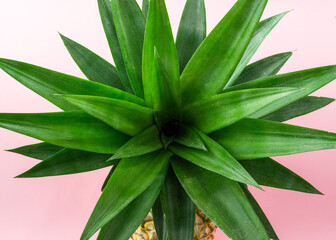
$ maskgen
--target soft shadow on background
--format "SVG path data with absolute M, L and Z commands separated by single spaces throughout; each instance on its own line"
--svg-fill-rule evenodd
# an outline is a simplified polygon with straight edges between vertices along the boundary
M 109 169 L 75 175 L 38 179 L 13 179 L 13 177 L 27 170 L 37 163 L 35 160 L 2 151 L 38 141 L 0 128 L 0 239 L 13 240 L 71 240 L 78 239 L 99 196 L 101 186 Z M 84 45 L 108 60 L 112 61 L 101 24 L 96 1 L 88 0 L 61 0 L 55 1 L 33 0 L 0 1 L 0 57 L 14 59 L 31 63 L 55 70 L 83 77 L 63 45 L 57 31 Z M 286 240 L 325 240 L 336 239 L 336 173 L 335 149 L 275 158 L 280 162 L 302 176 L 326 195 L 319 196 L 273 189 L 265 187 L 266 192 L 252 190 L 271 221 L 280 238 Z M 334 0 L 315 1 L 287 0 L 278 1 L 270 0 L 263 18 L 293 9 L 279 24 L 266 40 L 252 61 L 281 52 L 297 50 L 281 72 L 286 72 L 326 65 L 336 64 L 336 4 Z M 58 109 L 9 77 L 0 70 L 0 112 L 42 112 L 57 111 Z M 336 132 L 336 104 L 334 103 L 318 112 L 289 121 L 293 124 Z M 208 31 L 210 31 L 234 3 L 234 0 L 218 1 L 207 0 Z M 174 32 L 176 32 L 185 0 L 166 0 Z M 313 95 L 336 98 L 336 81 L 317 92 Z M 226 240 L 225 234 L 218 232 L 216 240 Z

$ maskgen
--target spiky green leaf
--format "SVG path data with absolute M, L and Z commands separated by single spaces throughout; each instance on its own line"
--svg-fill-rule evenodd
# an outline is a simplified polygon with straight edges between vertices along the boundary
M 141 155 L 155 151 L 160 149 L 164 147 L 163 146 L 160 137 L 160 133 L 155 125 L 154 125 L 141 132 L 137 135 L 132 138 L 126 143 L 116 151 L 116 152 L 109 160 L 125 158 L 133 157 Z
M 155 229 L 159 240 L 167 240 L 168 238 L 168 233 L 166 228 L 165 217 L 164 213 L 163 212 L 160 197 L 160 195 L 156 200 L 152 208 L 152 211 Z
M 231 77 L 225 87 L 225 88 L 229 87 L 234 84 L 234 83 L 243 71 L 258 49 L 264 40 L 272 30 L 279 22 L 288 12 L 284 12 L 284 13 L 279 14 L 264 20 L 260 22 L 258 26 L 255 31 L 254 35 L 249 44 L 243 56 L 240 61 Z
M 136 104 L 121 100 L 103 97 L 90 96 L 80 95 L 62 95 L 61 97 L 65 99 L 74 105 L 80 108 L 89 114 L 101 120 L 115 129 L 128 135 L 134 136 L 146 128 L 153 124 L 154 119 L 152 110 L 150 109 Z
M 293 154 L 319 150 L 336 148 L 336 134 L 328 132 L 307 128 L 292 125 L 269 121 L 256 119 L 243 119 L 235 124 L 211 134 L 211 138 L 212 138 L 226 149 L 238 160 L 252 159 Z
M 129 137 L 122 133 L 114 129 L 97 119 L 87 114 L 80 111 L 71 111 L 67 112 L 43 113 L 0 113 L 0 126 L 7 129 L 59 146 L 93 152 L 102 153 L 113 153 L 129 139 Z
M 293 52 L 286 52 L 284 53 L 276 54 L 260 60 L 249 65 L 245 68 L 238 78 L 234 83 L 234 85 L 238 85 L 247 82 L 257 79 L 266 77 L 271 76 L 277 74 L 280 70 L 293 54 Z
M 101 190 L 102 191 L 104 190 L 110 178 L 114 172 L 116 168 L 120 161 L 119 162 L 113 165 L 104 181 L 102 185 Z
M 166 70 L 169 77 L 169 85 L 174 89 L 179 89 L 179 68 L 178 57 L 167 11 L 164 0 L 149 1 L 150 3 L 145 33 L 143 53 L 143 68 L 142 75 L 145 98 L 146 103 L 151 107 L 155 103 L 154 100 L 153 93 L 156 91 L 155 86 L 156 78 L 153 72 L 154 52 L 156 48 L 163 65 Z
M 162 208 L 165 215 L 166 223 L 168 234 L 169 239 L 174 239 L 193 240 L 193 236 L 195 219 L 195 205 L 183 188 L 177 178 L 172 168 L 170 166 L 160 195 L 161 197 Z
M 58 94 L 92 95 L 101 96 L 124 100 L 135 103 L 140 105 L 144 105 L 143 100 L 133 95 L 112 87 L 64 74 L 29 64 L 12 60 L 4 59 L 0 59 L 0 67 L 6 72 L 22 84 L 54 104 L 64 110 L 75 110 L 79 109 L 65 100 L 55 95 Z
M 216 94 L 222 90 L 235 70 L 249 43 L 258 24 L 266 4 L 267 0 L 238 0 L 234 6 L 203 42 L 192 57 L 182 73 L 181 78 L 182 101 L 185 105 Z
M 197 206 L 222 230 L 226 233 L 229 238 L 234 239 L 248 239 L 269 240 L 266 232 L 262 224 L 244 194 L 238 183 L 212 172 L 208 171 L 182 159 L 178 159 L 174 157 L 171 162 L 177 177 L 188 194 Z
M 214 96 L 207 99 L 196 102 L 185 107 L 183 111 L 183 115 L 186 122 L 192 126 L 199 128 L 202 131 L 206 133 L 210 133 L 232 124 L 240 120 L 261 109 L 279 99 L 302 90 L 287 88 L 266 88 L 264 89 L 250 89 L 225 93 Z
M 244 161 L 240 161 L 240 163 L 259 184 L 262 185 L 271 187 L 284 189 L 302 192 L 316 194 L 320 194 L 322 193 L 305 180 L 287 168 L 270 158 L 262 158 L 264 159 L 259 159 Z
M 175 144 L 170 146 L 169 148 L 172 152 L 178 156 L 191 162 L 199 166 L 208 170 L 219 174 L 230 179 L 255 186 L 260 188 L 256 181 L 252 178 L 246 170 L 240 165 L 238 161 L 231 156 L 226 150 L 202 132 L 198 131 L 198 133 L 201 137 L 208 151 L 196 149 L 189 148 L 184 146 Z
M 101 19 L 109 46 L 115 63 L 117 69 L 119 73 L 120 78 L 123 84 L 123 85 L 127 92 L 133 93 L 132 87 L 130 83 L 130 81 L 127 75 L 126 69 L 122 54 L 120 47 L 119 41 L 117 35 L 113 18 L 112 9 L 110 0 L 98 0 L 99 11 L 100 13 Z
M 177 35 L 176 40 L 176 46 L 178 54 L 179 60 L 180 72 L 182 73 L 185 67 L 196 50 L 206 37 L 206 16 L 205 5 L 204 0 L 188 0 L 184 8 L 183 13 L 181 18 Z
M 149 6 L 150 4 L 150 0 L 143 0 L 142 3 L 142 11 L 145 17 L 146 19 L 148 15 Z
M 205 150 L 207 150 L 200 136 L 191 128 L 186 125 L 182 124 L 180 124 L 179 127 L 178 132 L 174 139 L 174 141 L 178 143 L 187 147 Z
M 112 0 L 111 3 L 114 23 L 126 69 L 132 88 L 135 94 L 143 99 L 142 74 L 142 53 L 146 21 L 142 12 L 140 8 L 135 0 Z
M 34 158 L 39 160 L 43 160 L 51 156 L 64 149 L 64 147 L 59 146 L 43 142 L 41 143 L 23 146 L 18 148 L 7 150 L 5 151 L 7 151 L 23 155 L 29 157 Z
M 172 154 L 168 152 L 163 150 L 148 154 L 123 160 L 119 164 L 109 181 L 95 207 L 80 239 L 83 240 L 87 240 L 102 227 L 115 217 L 129 204 L 144 191 L 148 188 L 153 181 L 158 177 L 164 178 L 168 168 L 168 160 Z

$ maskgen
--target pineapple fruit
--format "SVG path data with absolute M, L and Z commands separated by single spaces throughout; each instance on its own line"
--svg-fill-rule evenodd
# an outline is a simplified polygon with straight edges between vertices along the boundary
M 114 66 L 80 44 L 62 35 L 65 46 L 88 80 L 64 74 L 29 64 L 7 59 L 0 59 L 0 68 L 25 86 L 59 107 L 63 111 L 51 113 L 0 113 L 0 127 L 38 139 L 44 142 L 14 149 L 10 151 L 41 160 L 38 164 L 18 177 L 24 178 L 52 176 L 85 172 L 107 167 L 112 167 L 102 187 L 102 194 L 96 205 L 80 239 L 87 240 L 100 230 L 98 240 L 156 239 L 165 240 L 212 240 L 217 226 L 233 239 L 278 239 L 269 221 L 248 189 L 248 185 L 261 189 L 260 185 L 315 194 L 322 194 L 305 180 L 275 161 L 271 157 L 319 150 L 336 148 L 336 134 L 282 123 L 287 120 L 319 109 L 331 103 L 334 99 L 314 97 L 308 95 L 336 79 L 336 66 L 329 66 L 278 75 L 280 69 L 291 56 L 292 52 L 280 53 L 247 65 L 266 36 L 287 13 L 281 13 L 265 20 L 259 21 L 268 0 L 238 0 L 207 37 L 204 0 L 187 0 L 175 42 L 172 32 L 164 0 L 143 0 L 142 11 L 135 0 L 98 0 L 102 22 L 115 64 Z M 275 179 L 274 175 L 283 177 Z

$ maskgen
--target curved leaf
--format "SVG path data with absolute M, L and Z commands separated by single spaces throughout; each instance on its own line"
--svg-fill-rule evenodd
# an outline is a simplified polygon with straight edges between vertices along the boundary
M 207 150 L 200 136 L 193 130 L 187 126 L 183 124 L 180 124 L 179 127 L 178 132 L 174 139 L 174 142 L 178 143 L 187 147 L 205 150 Z
M 178 158 L 172 158 L 171 162 L 177 177 L 188 194 L 195 203 L 220 229 L 224 231 L 229 238 L 234 239 L 247 239 L 270 240 L 262 224 L 244 194 L 238 183 L 235 182 L 215 173 L 208 171 L 193 164 Z
M 119 42 L 127 73 L 133 90 L 136 95 L 143 98 L 142 75 L 142 53 L 146 21 L 142 12 L 135 0 L 112 0 L 111 3 L 114 23 Z
M 187 0 L 186 4 L 184 8 L 179 27 L 176 39 L 176 46 L 178 54 L 180 70 L 181 74 L 185 67 L 196 50 L 206 37 L 206 14 L 204 0 Z
M 64 74 L 29 64 L 21 62 L 5 59 L 0 59 L 0 67 L 6 72 L 22 84 L 54 104 L 64 110 L 77 110 L 79 109 L 65 100 L 55 95 L 58 94 L 92 95 L 101 96 L 124 100 L 135 103 L 140 105 L 144 105 L 143 100 L 133 95 L 112 87 Z
M 128 78 L 125 65 L 120 47 L 119 41 L 117 35 L 113 18 L 112 9 L 110 0 L 98 0 L 99 11 L 100 13 L 101 19 L 109 46 L 121 80 L 123 84 L 123 85 L 127 92 L 133 93 L 132 87 Z
M 279 99 L 302 90 L 287 88 L 269 88 L 267 89 L 250 89 L 225 93 L 217 95 L 207 99 L 196 102 L 184 108 L 183 115 L 186 122 L 206 133 L 210 133 L 232 124 L 240 120 L 261 109 Z
M 267 0 L 238 0 L 236 4 L 212 31 L 197 50 L 185 68 L 181 76 L 182 103 L 185 105 L 216 94 L 222 90 L 235 70 L 249 43 L 257 26 L 266 4 Z
M 115 162 L 105 162 L 111 156 L 108 154 L 101 154 L 82 151 L 71 149 L 64 149 L 52 156 L 39 163 L 29 170 L 22 174 L 16 177 L 23 178 L 44 177 L 61 175 L 72 174 L 90 171 L 110 166 Z
M 124 88 L 122 83 L 120 79 L 116 68 L 111 64 L 88 49 L 72 40 L 60 34 L 61 37 L 65 45 L 73 59 L 88 79 L 97 82 L 117 88 L 123 90 Z
M 328 132 L 307 128 L 286 124 L 256 119 L 243 119 L 235 124 L 211 134 L 211 138 L 212 138 L 226 149 L 238 160 L 252 159 L 293 154 L 319 150 L 336 148 L 336 134 Z
M 41 143 L 23 146 L 18 148 L 7 150 L 5 151 L 7 151 L 23 155 L 29 157 L 34 158 L 39 160 L 43 160 L 51 156 L 64 149 L 64 147 L 59 146 L 43 142 Z
M 264 20 L 260 22 L 254 33 L 254 35 L 251 40 L 244 54 L 236 68 L 230 79 L 226 85 L 225 88 L 226 88 L 232 85 L 237 79 L 256 52 L 264 40 L 272 30 L 279 22 L 288 12 L 289 11 L 287 11 Z
M 109 181 L 95 207 L 80 239 L 83 240 L 87 240 L 102 227 L 115 217 L 129 204 L 137 197 L 148 188 L 153 181 L 159 176 L 165 177 L 168 166 L 168 160 L 172 155 L 168 152 L 163 150 L 121 161 Z
M 126 143 L 116 151 L 116 152 L 109 160 L 125 158 L 133 157 L 141 155 L 155 151 L 160 149 L 164 147 L 163 146 L 160 137 L 160 133 L 157 128 L 155 124 L 132 138 Z
M 193 240 L 193 236 L 195 219 L 195 205 L 183 188 L 175 175 L 172 167 L 169 167 L 167 175 L 160 196 L 161 198 L 162 208 L 165 215 L 165 220 L 168 232 L 169 239 L 174 239 Z
M 293 54 L 293 52 L 286 52 L 284 53 L 276 54 L 260 60 L 251 64 L 246 67 L 245 68 L 238 78 L 234 83 L 234 85 L 238 85 L 244 83 L 257 79 L 266 77 L 271 76 L 277 74 L 280 70 Z
M 74 105 L 80 108 L 89 114 L 101 120 L 115 129 L 128 135 L 134 136 L 146 128 L 153 124 L 154 120 L 153 113 L 151 109 L 132 103 L 126 101 L 103 97 L 88 96 L 82 95 L 62 95 L 61 97 L 65 99 Z
M 142 74 L 143 84 L 146 103 L 151 107 L 155 103 L 154 100 L 153 92 L 157 91 L 155 88 L 155 84 L 156 80 L 153 69 L 155 65 L 153 65 L 154 59 L 154 49 L 156 48 L 163 65 L 166 70 L 169 77 L 169 86 L 173 89 L 179 89 L 179 68 L 178 57 L 167 11 L 164 0 L 149 1 L 150 3 L 145 33 L 143 52 Z
M 284 189 L 315 194 L 323 194 L 305 180 L 290 170 L 270 158 L 262 158 L 264 159 L 259 159 L 244 161 L 240 161 L 240 163 L 259 184 L 262 185 L 271 187 Z
M 93 152 L 112 154 L 129 139 L 129 137 L 87 114 L 80 111 L 71 111 L 67 112 L 43 113 L 0 113 L 0 126 L 7 129 L 59 146 Z

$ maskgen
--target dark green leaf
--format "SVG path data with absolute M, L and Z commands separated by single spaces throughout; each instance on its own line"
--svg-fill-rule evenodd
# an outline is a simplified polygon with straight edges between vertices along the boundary
M 143 100 L 133 95 L 112 87 L 64 74 L 25 63 L 4 59 L 0 59 L 0 67 L 6 72 L 22 84 L 54 104 L 64 110 L 75 110 L 79 109 L 65 100 L 55 95 L 56 94 L 92 95 L 109 97 L 129 101 L 140 105 L 144 105 Z
M 168 239 L 168 235 L 166 227 L 165 218 L 162 208 L 160 197 L 160 195 L 156 200 L 152 208 L 152 212 L 153 216 L 155 229 L 159 240 L 166 240 Z
M 184 8 L 179 27 L 176 40 L 176 46 L 178 54 L 179 60 L 180 72 L 182 73 L 185 67 L 196 50 L 206 37 L 206 14 L 204 0 L 188 0 Z
M 215 173 L 208 171 L 182 159 L 177 158 L 173 158 L 171 162 L 177 177 L 188 194 L 194 202 L 219 228 L 224 231 L 229 238 L 234 239 L 238 239 L 269 240 L 268 236 L 262 224 L 244 194 L 238 183 L 235 182 Z
M 115 162 L 105 162 L 111 155 L 107 154 L 101 154 L 82 151 L 71 149 L 65 149 L 48 158 L 36 165 L 32 168 L 24 173 L 17 177 L 23 178 L 27 178 L 42 177 L 72 174 L 90 171 L 110 166 Z
M 7 129 L 47 142 L 53 144 L 69 148 L 77 149 L 92 152 L 112 154 L 130 138 L 120 132 L 119 132 L 97 119 L 87 114 L 80 111 L 71 111 L 67 112 L 45 113 L 0 113 L 0 126 Z
M 110 240 L 114 239 L 119 240 L 128 240 L 132 235 L 144 219 L 150 210 L 154 203 L 162 187 L 167 169 L 166 167 L 155 179 L 151 185 L 147 189 L 131 202 L 117 215 L 102 228 L 97 239 L 98 240 Z
M 169 77 L 169 84 L 172 89 L 179 89 L 179 68 L 178 57 L 171 28 L 167 11 L 164 0 L 157 0 L 153 1 L 150 1 L 150 5 L 148 15 L 146 27 L 143 54 L 143 84 L 146 103 L 152 107 L 154 103 L 153 92 L 157 91 L 155 88 L 156 77 L 153 73 L 154 52 L 155 47 L 156 48 L 163 64 L 164 68 L 167 72 Z
M 143 98 L 142 75 L 142 53 L 146 21 L 142 12 L 135 0 L 112 0 L 111 3 L 114 23 L 119 42 L 127 73 L 133 90 L 136 95 Z
M 142 11 L 145 17 L 146 19 L 147 17 L 149 8 L 150 0 L 143 0 L 142 3 Z
M 322 67 L 289 73 L 257 79 L 255 80 L 226 89 L 225 91 L 234 91 L 244 89 L 259 88 L 280 87 L 284 87 L 301 88 L 302 91 L 290 95 L 276 101 L 264 108 L 256 112 L 249 116 L 251 118 L 261 118 L 266 116 L 308 95 L 315 91 L 334 80 L 336 77 L 336 65 L 332 66 Z
M 160 133 L 157 128 L 155 124 L 132 138 L 126 143 L 116 151 L 116 152 L 109 160 L 125 158 L 133 157 L 141 155 L 155 151 L 160 149 L 164 147 L 163 146 L 160 137 Z
M 266 88 L 264 89 L 249 89 L 241 91 L 237 91 L 220 94 L 191 104 L 184 108 L 183 115 L 186 122 L 206 133 L 210 133 L 232 124 L 242 119 L 272 103 L 277 100 L 293 93 L 301 91 L 301 90 L 289 88 Z
M 235 70 L 249 43 L 258 24 L 266 4 L 267 0 L 238 0 L 236 4 L 214 29 L 197 50 L 185 68 L 181 76 L 181 80 L 182 100 L 183 104 L 188 104 L 216 94 L 222 90 Z
M 247 66 L 243 71 L 233 85 L 237 85 L 257 79 L 266 77 L 274 75 L 278 73 L 283 66 L 293 54 L 293 52 L 287 52 L 283 53 L 277 54 L 260 60 Z
M 264 226 L 266 231 L 267 231 L 268 235 L 270 238 L 275 240 L 279 240 L 279 239 L 274 230 L 272 226 L 267 217 L 261 208 L 258 203 L 254 198 L 253 196 L 249 191 L 247 187 L 242 184 L 240 184 L 241 187 L 245 195 L 256 213 Z
M 198 149 L 207 150 L 200 136 L 193 130 L 187 126 L 183 124 L 180 124 L 179 127 L 178 132 L 174 139 L 174 141 L 184 146 Z
M 174 239 L 193 240 L 194 225 L 195 219 L 195 205 L 183 188 L 179 182 L 172 168 L 170 167 L 167 174 L 161 193 L 161 198 L 162 208 L 166 218 L 166 224 L 168 232 L 169 239 Z
M 174 154 L 195 164 L 210 171 L 217 173 L 225 177 L 260 188 L 258 184 L 255 181 L 244 168 L 240 165 L 238 161 L 231 156 L 226 150 L 202 132 L 198 131 L 198 133 L 201 137 L 208 151 L 191 148 L 176 144 L 169 146 L 169 150 L 171 150 Z
M 262 158 L 264 159 L 259 159 L 244 161 L 240 161 L 240 163 L 251 175 L 260 185 L 296 191 L 316 194 L 320 194 L 322 193 L 305 180 L 287 168 L 283 166 L 275 161 L 269 158 Z
M 283 122 L 299 116 L 301 116 L 315 111 L 326 106 L 335 101 L 335 99 L 320 97 L 318 97 L 308 96 L 293 103 L 275 112 L 274 113 L 263 118 L 265 120 L 276 121 Z
M 169 161 L 168 160 L 172 154 L 168 152 L 163 150 L 148 154 L 123 160 L 119 164 L 109 181 L 95 207 L 80 239 L 83 240 L 87 240 L 96 232 L 116 216 L 129 204 L 137 197 L 149 187 L 158 176 L 164 178 L 167 170 Z
M 120 78 L 127 92 L 133 93 L 132 87 L 128 78 L 125 65 L 120 47 L 119 41 L 117 35 L 113 18 L 112 10 L 111 5 L 111 1 L 109 0 L 98 0 L 98 2 L 99 10 L 102 22 L 105 32 L 109 45 L 116 67 L 119 73 Z
M 72 57 L 81 70 L 86 76 L 90 80 L 97 82 L 117 88 L 123 90 L 124 88 L 122 83 L 120 79 L 116 68 L 111 64 L 88 49 L 74 41 L 62 35 L 60 35 L 64 43 Z
M 232 75 L 225 88 L 230 87 L 237 79 L 256 52 L 264 40 L 272 30 L 279 22 L 288 12 L 285 12 L 269 18 L 260 22 L 258 26 L 255 31 L 254 35 L 249 44 L 244 54 L 236 68 L 234 73 Z
M 115 164 L 114 164 L 111 169 L 106 178 L 104 181 L 103 186 L 102 184 L 101 191 L 102 191 L 104 190 L 110 178 L 114 172 L 119 162 Z
M 48 143 L 43 142 L 41 143 L 40 143 L 24 146 L 18 148 L 7 150 L 7 151 L 23 155 L 29 157 L 34 158 L 39 160 L 43 160 L 47 158 L 64 149 L 64 147 L 59 146 L 50 144 Z
M 312 129 L 286 124 L 256 119 L 243 119 L 235 124 L 213 133 L 210 135 L 214 140 L 220 144 L 238 160 L 252 159 L 293 154 L 319 150 L 336 148 L 336 134 L 328 132 Z
M 115 129 L 130 136 L 134 136 L 146 128 L 153 124 L 154 120 L 152 109 L 148 108 L 129 102 L 121 100 L 103 97 L 90 96 L 80 95 L 63 95 L 60 96 L 68 101 L 72 104 L 80 108 L 89 114 L 101 120 L 109 125 Z

